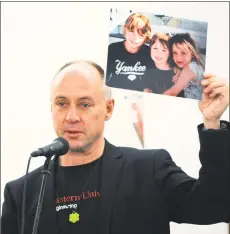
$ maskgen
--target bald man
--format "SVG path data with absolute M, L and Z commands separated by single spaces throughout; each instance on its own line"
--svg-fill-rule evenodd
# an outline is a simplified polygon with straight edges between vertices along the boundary
M 114 107 L 114 101 L 111 97 L 110 89 L 104 85 L 104 73 L 101 67 L 91 61 L 77 61 L 63 66 L 53 79 L 51 87 L 51 102 L 53 122 L 57 135 L 65 138 L 69 143 L 70 147 L 68 153 L 53 161 L 50 175 L 48 179 L 37 233 L 46 234 L 68 233 L 95 234 L 166 234 L 170 233 L 169 222 L 197 224 L 204 225 L 230 221 L 230 177 L 229 138 L 229 122 L 220 119 L 229 104 L 229 89 L 226 83 L 212 75 L 205 75 L 203 82 L 203 97 L 199 106 L 204 118 L 204 122 L 198 126 L 200 145 L 199 157 L 202 165 L 198 179 L 190 177 L 179 167 L 174 163 L 169 153 L 165 149 L 141 150 L 124 147 L 117 147 L 108 142 L 103 136 L 104 128 L 104 122 L 111 118 Z M 21 229 L 22 195 L 23 185 L 25 177 L 6 183 L 1 223 L 2 234 L 19 234 Z M 25 223 L 25 234 L 31 234 L 36 210 L 41 181 L 41 167 L 29 174 L 27 189 Z
M 95 64 L 82 62 L 71 64 L 63 68 L 55 77 L 51 86 L 51 99 L 52 113 L 54 128 L 58 136 L 62 136 L 69 142 L 70 148 L 69 152 L 60 160 L 64 167 L 89 163 L 95 160 L 101 156 L 103 152 L 105 143 L 103 134 L 104 128 L 104 122 L 110 119 L 113 111 L 114 101 L 110 97 L 110 88 L 104 85 L 102 77 L 105 73 Z

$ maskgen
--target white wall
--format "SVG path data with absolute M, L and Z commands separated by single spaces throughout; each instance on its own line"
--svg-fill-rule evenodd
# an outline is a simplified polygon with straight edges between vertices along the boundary
M 49 100 L 49 84 L 54 74 L 62 65 L 71 60 L 82 58 L 91 59 L 105 67 L 107 51 L 109 19 L 109 7 L 125 7 L 129 9 L 131 3 L 28 3 L 3 3 L 1 15 L 2 21 L 2 58 L 1 62 L 2 74 L 2 106 L 1 183 L 1 197 L 6 182 L 17 178 L 25 173 L 28 157 L 31 151 L 50 142 L 56 137 L 52 128 Z M 144 117 L 146 127 L 145 136 L 146 148 L 163 147 L 169 150 L 175 160 L 186 172 L 196 177 L 200 166 L 198 158 L 199 143 L 197 136 L 196 125 L 202 121 L 195 101 L 185 100 L 154 95 L 150 96 L 146 95 L 144 99 L 147 112 Z M 206 70 L 215 73 L 228 79 L 229 75 L 229 12 L 228 3 L 132 3 L 132 10 L 169 14 L 173 16 L 208 21 L 207 61 Z M 117 128 L 119 119 L 125 112 L 125 106 L 118 100 L 113 119 L 106 124 L 107 128 L 105 134 L 114 144 L 138 146 L 131 131 L 125 131 Z M 227 225 L 222 224 L 207 226 L 183 225 L 171 224 L 172 234 L 188 234 L 192 233 L 203 234 L 227 234 Z M 31 170 L 43 164 L 44 158 L 32 160 Z M 225 113 L 224 118 L 228 119 L 229 109 Z M 115 96 L 120 92 L 115 92 Z

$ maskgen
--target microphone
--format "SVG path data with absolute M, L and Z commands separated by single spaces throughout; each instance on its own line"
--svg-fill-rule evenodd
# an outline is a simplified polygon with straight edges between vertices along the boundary
M 34 150 L 31 154 L 32 157 L 43 156 L 48 157 L 52 157 L 54 155 L 59 156 L 63 155 L 67 153 L 69 149 L 69 143 L 64 138 L 60 137 L 59 137 L 55 139 L 54 142 L 48 145 L 41 148 L 38 148 L 35 152 Z

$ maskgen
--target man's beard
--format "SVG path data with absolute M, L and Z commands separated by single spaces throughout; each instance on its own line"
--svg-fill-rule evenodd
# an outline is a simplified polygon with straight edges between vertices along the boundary
M 83 153 L 87 151 L 92 147 L 93 143 L 99 139 L 101 135 L 101 133 L 100 133 L 85 140 L 81 146 L 71 147 L 70 145 L 69 151 L 72 153 Z

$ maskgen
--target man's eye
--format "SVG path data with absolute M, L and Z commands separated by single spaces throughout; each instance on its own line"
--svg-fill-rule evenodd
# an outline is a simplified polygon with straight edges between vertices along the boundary
M 61 107 L 64 107 L 65 106 L 65 102 L 58 102 L 57 105 Z
M 89 108 L 90 106 L 90 104 L 88 103 L 81 103 L 80 105 L 84 108 Z

